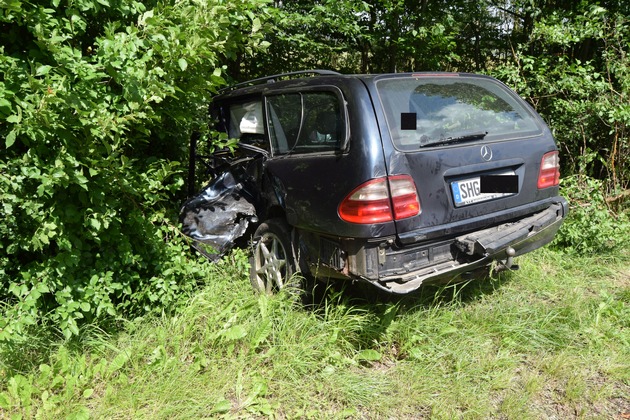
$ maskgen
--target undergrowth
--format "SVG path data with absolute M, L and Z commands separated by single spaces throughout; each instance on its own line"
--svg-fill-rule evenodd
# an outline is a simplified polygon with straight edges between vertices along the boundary
M 626 195 L 622 194 L 616 197 L 606 193 L 604 181 L 599 180 L 582 175 L 574 175 L 561 180 L 561 194 L 566 197 L 570 205 L 570 211 L 555 239 L 553 245 L 559 251 L 578 255 L 611 254 L 630 245 L 630 201 Z
M 491 279 L 440 288 L 423 288 L 418 294 L 398 299 L 363 299 L 351 288 L 330 287 L 320 304 L 305 309 L 290 292 L 268 297 L 252 295 L 247 278 L 246 256 L 237 250 L 217 265 L 210 265 L 204 286 L 175 313 L 123 322 L 121 333 L 110 336 L 97 329 L 84 327 L 78 336 L 69 340 L 42 330 L 15 347 L 0 349 L 0 417 L 81 418 L 175 418 L 272 416 L 284 418 L 343 417 L 489 417 L 528 418 L 600 416 L 610 418 L 630 413 L 630 322 L 630 255 L 626 249 L 614 256 L 595 258 L 577 257 L 545 250 L 520 258 L 521 270 Z

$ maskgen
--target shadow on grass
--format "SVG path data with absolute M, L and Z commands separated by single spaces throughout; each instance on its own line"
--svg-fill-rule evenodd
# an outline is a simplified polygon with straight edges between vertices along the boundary
M 65 338 L 58 328 L 47 325 L 35 325 L 15 339 L 5 341 L 0 344 L 0 381 L 18 374 L 27 375 L 36 371 L 38 367 L 45 364 L 49 365 L 54 363 L 61 347 L 76 354 L 80 354 L 88 350 L 93 353 L 106 346 L 109 335 L 105 330 L 90 324 L 86 324 L 80 328 L 80 335 L 69 338 Z
M 492 294 L 503 285 L 509 283 L 513 277 L 513 272 L 507 271 L 494 275 L 483 275 L 472 279 L 462 280 L 442 285 L 424 285 L 414 292 L 404 295 L 391 294 L 377 288 L 370 284 L 364 283 L 348 283 L 340 282 L 327 284 L 323 283 L 317 284 L 306 306 L 316 311 L 324 305 L 337 301 L 342 301 L 346 304 L 362 307 L 366 309 L 386 305 L 397 305 L 401 310 L 410 311 L 427 309 L 455 304 L 465 304 L 476 300 L 483 296 Z
M 325 317 L 331 306 L 344 307 L 371 317 L 373 321 L 365 325 L 362 335 L 361 345 L 370 345 L 374 342 L 380 342 L 396 318 L 401 315 L 406 315 L 429 310 L 446 310 L 455 306 L 464 306 L 494 293 L 504 285 L 510 282 L 514 276 L 513 272 L 506 271 L 493 276 L 485 275 L 472 279 L 439 286 L 433 285 L 424 285 L 415 292 L 405 295 L 397 295 L 384 292 L 369 284 L 363 283 L 350 284 L 341 282 L 328 284 L 318 283 L 313 294 L 309 295 L 310 301 L 305 304 L 305 308 L 312 311 L 316 314 Z

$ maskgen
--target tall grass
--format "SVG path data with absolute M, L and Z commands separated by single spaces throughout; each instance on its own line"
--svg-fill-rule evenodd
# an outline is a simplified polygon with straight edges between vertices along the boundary
M 46 334 L 33 336 L 20 347 L 0 350 L 0 417 L 157 418 L 176 418 L 273 416 L 283 418 L 349 417 L 514 418 L 620 417 L 630 412 L 630 256 L 626 252 L 613 258 L 573 258 L 547 250 L 521 258 L 521 270 L 495 278 L 442 288 L 424 288 L 417 294 L 406 298 L 361 300 L 352 290 L 331 289 L 319 306 L 304 309 L 289 292 L 274 296 L 253 296 L 241 256 L 210 267 L 207 282 L 176 314 L 129 321 L 117 336 L 87 330 L 74 343 Z

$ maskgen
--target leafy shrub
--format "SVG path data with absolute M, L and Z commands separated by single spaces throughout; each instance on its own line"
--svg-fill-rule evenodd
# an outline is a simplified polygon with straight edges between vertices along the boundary
M 59 327 L 67 337 L 77 333 L 81 321 L 100 322 L 124 314 L 135 314 L 166 307 L 193 287 L 199 268 L 186 259 L 186 245 L 171 220 L 184 182 L 180 166 L 191 131 L 207 128 L 206 105 L 211 95 L 223 82 L 221 61 L 260 47 L 260 24 L 251 11 L 264 4 L 265 0 L 148 2 L 108 0 L 56 0 L 33 2 L 14 0 L 0 4 L 0 138 L 5 149 L 0 157 L 0 326 L 0 340 L 9 338 L 36 323 L 49 322 Z
M 569 214 L 554 241 L 554 246 L 567 252 L 586 255 L 588 254 L 612 252 L 619 248 L 630 244 L 630 218 L 627 211 L 616 212 L 611 208 L 606 199 L 604 181 L 576 175 L 561 180 L 561 192 L 569 201 L 571 205 Z
M 630 187 L 630 143 L 628 135 L 630 115 L 627 98 L 630 91 L 630 63 L 628 51 L 630 36 L 627 16 L 610 12 L 602 7 L 591 5 L 587 3 L 580 4 L 575 13 L 566 14 L 555 12 L 537 21 L 528 41 L 517 48 L 513 62 L 495 69 L 495 75 L 514 87 L 521 95 L 527 98 L 548 123 L 558 143 L 565 173 L 577 174 L 562 180 L 562 193 L 571 202 L 571 211 L 555 242 L 555 246 L 580 254 L 611 251 L 628 243 L 629 224 L 627 211 L 621 206 L 615 207 L 611 201 L 617 193 Z
M 558 142 L 562 160 L 569 173 L 578 173 L 606 181 L 606 192 L 611 194 L 617 187 L 630 188 L 630 109 L 627 98 L 630 94 L 630 26 L 626 15 L 610 13 L 602 7 L 590 5 L 586 2 L 579 5 L 583 12 L 568 16 L 558 12 L 542 18 L 535 26 L 530 38 L 514 55 L 514 61 L 495 70 L 495 75 L 515 88 L 521 96 L 526 97 L 550 125 Z

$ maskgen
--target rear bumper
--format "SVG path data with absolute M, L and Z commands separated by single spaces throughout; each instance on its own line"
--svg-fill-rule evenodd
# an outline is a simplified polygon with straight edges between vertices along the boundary
M 542 247 L 552 241 L 568 212 L 568 203 L 560 196 L 547 208 L 519 220 L 464 234 L 453 238 L 424 242 L 418 245 L 409 245 L 397 246 L 392 239 L 375 243 L 368 243 L 350 240 L 343 240 L 335 245 L 333 252 L 324 252 L 328 256 L 311 265 L 312 273 L 320 277 L 326 276 L 366 281 L 383 290 L 397 294 L 404 294 L 414 291 L 424 284 L 448 281 L 453 280 L 462 274 L 487 266 L 493 261 L 505 260 L 510 256 L 518 256 Z M 327 249 L 331 247 L 331 241 L 325 240 Z M 338 254 L 336 258 L 329 258 L 334 254 Z M 320 245 L 320 252 L 324 248 Z
M 513 256 L 523 255 L 547 244 L 552 241 L 568 212 L 568 203 L 562 198 L 545 210 L 515 222 L 503 224 L 457 237 L 452 244 L 453 257 L 450 261 L 446 261 L 402 276 L 392 276 L 381 278 L 376 282 L 370 281 L 375 285 L 392 293 L 401 294 L 408 293 L 418 288 L 423 284 L 453 279 L 463 274 L 485 266 L 496 260 L 504 260 L 508 258 L 507 250 L 511 248 Z
M 547 209 L 513 223 L 508 223 L 457 237 L 455 244 L 461 251 L 471 256 L 493 256 L 504 251 L 508 247 L 515 249 L 516 255 L 520 255 L 540 247 L 550 242 L 555 235 L 568 211 L 568 203 L 563 198 L 561 201 L 553 204 Z

